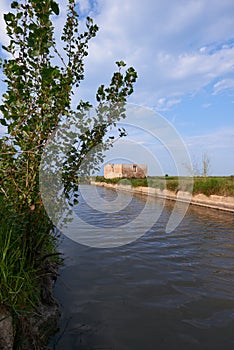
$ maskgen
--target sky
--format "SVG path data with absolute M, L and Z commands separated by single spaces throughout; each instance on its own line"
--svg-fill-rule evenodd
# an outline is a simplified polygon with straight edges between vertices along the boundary
M 134 93 L 130 98 L 129 102 L 152 110 L 157 116 L 158 112 L 181 137 L 190 156 L 192 164 L 197 168 L 202 168 L 202 157 L 205 153 L 210 161 L 210 175 L 234 175 L 234 17 L 234 0 L 121 0 L 80 0 L 77 4 L 82 29 L 86 16 L 91 16 L 100 28 L 96 38 L 92 39 L 89 49 L 89 55 L 85 62 L 85 78 L 76 96 L 77 100 L 81 99 L 93 101 L 99 85 L 108 83 L 115 69 L 115 61 L 124 60 L 128 66 L 132 66 L 138 71 L 138 78 Z M 145 133 L 141 133 L 138 128 L 138 132 L 133 132 L 136 142 L 143 144 L 151 152 L 155 152 L 163 173 L 173 174 L 176 170 L 167 163 L 165 152 L 158 147 L 154 148 L 153 143 Z M 7 44 L 7 39 L 3 17 L 3 13 L 9 10 L 10 0 L 0 0 L 1 4 L 0 29 L 1 33 L 0 40 L 1 44 Z M 66 10 L 66 0 L 60 0 L 60 17 L 54 20 L 56 37 L 59 37 Z M 157 118 L 151 117 L 152 129 L 157 128 Z M 4 92 L 4 84 L 0 83 L 0 92 Z M 0 51 L 2 57 L 4 52 Z

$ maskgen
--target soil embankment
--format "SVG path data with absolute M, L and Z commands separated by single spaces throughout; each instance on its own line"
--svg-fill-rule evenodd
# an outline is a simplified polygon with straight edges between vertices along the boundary
M 182 191 L 175 192 L 164 189 L 165 190 L 161 190 L 157 188 L 145 187 L 131 187 L 130 185 L 126 185 L 108 184 L 104 182 L 91 182 L 91 185 L 94 185 L 112 189 L 133 193 L 152 196 L 172 200 L 188 203 L 188 202 L 193 205 L 197 205 L 205 207 L 227 211 L 234 212 L 234 197 L 223 196 L 213 195 L 208 196 L 201 194 L 191 195 L 191 193 Z

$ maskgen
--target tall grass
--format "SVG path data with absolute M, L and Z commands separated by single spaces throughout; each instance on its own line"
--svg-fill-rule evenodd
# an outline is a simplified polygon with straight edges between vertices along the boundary
M 212 177 L 204 178 L 200 177 L 202 178 L 196 178 L 194 182 L 194 187 L 193 192 L 196 194 L 200 193 L 204 194 L 208 196 L 213 195 L 230 196 L 234 196 L 234 181 L 231 180 L 231 177 L 224 178 L 220 177 Z
M 134 187 L 140 186 L 158 188 L 162 190 L 165 189 L 170 190 L 176 192 L 180 190 L 192 192 L 193 194 L 197 194 L 201 193 L 208 196 L 212 195 L 229 196 L 234 196 L 234 176 L 218 177 L 185 177 L 169 176 L 161 177 L 153 176 L 142 179 L 121 179 L 117 178 L 113 179 L 106 179 L 102 176 L 97 176 L 95 181 L 118 184 L 121 180 L 121 184 L 130 184 Z M 193 189 L 192 186 L 192 179 L 193 181 Z
M 27 251 L 25 245 L 21 243 L 20 236 L 18 237 L 8 225 L 2 224 L 0 228 L 0 302 L 12 309 L 17 314 L 23 311 L 27 311 L 33 308 L 38 301 L 40 292 L 38 289 L 38 278 L 36 269 L 28 263 Z
M 28 215 L 18 215 L 17 208 L 13 208 L 5 201 L 3 196 L 0 196 L 0 304 L 8 309 L 14 321 L 15 329 L 14 349 L 26 349 L 19 344 L 24 343 L 24 339 L 37 339 L 39 343 L 45 343 L 49 333 L 53 330 L 48 323 L 46 329 L 34 330 L 35 317 L 40 318 L 40 308 L 44 303 L 50 304 L 50 291 L 51 285 L 48 278 L 56 272 L 51 267 L 61 262 L 56 251 L 56 247 L 58 243 L 56 234 L 54 235 L 49 231 L 48 218 L 43 211 L 29 213 Z

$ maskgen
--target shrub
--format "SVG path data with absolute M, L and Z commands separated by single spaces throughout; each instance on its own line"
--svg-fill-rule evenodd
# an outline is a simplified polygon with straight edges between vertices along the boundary
M 213 194 L 222 195 L 224 191 L 225 183 L 223 179 L 213 178 L 204 178 L 206 179 L 200 178 L 202 179 L 197 179 L 194 184 L 193 194 L 194 193 L 202 193 L 208 196 Z

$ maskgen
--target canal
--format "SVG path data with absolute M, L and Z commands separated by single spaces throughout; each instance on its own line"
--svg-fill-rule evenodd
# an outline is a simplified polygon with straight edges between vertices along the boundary
M 144 220 L 154 212 L 160 213 L 154 225 L 133 242 L 118 247 L 97 248 L 84 245 L 73 241 L 65 236 L 61 236 L 60 250 L 64 255 L 64 264 L 60 269 L 60 275 L 55 286 L 55 295 L 61 306 L 62 315 L 59 324 L 60 330 L 50 341 L 48 349 L 65 350 L 105 350 L 183 350 L 194 349 L 205 350 L 234 350 L 234 221 L 233 214 L 211 209 L 190 206 L 183 220 L 174 231 L 168 233 L 164 231 L 175 202 L 152 198 L 149 212 L 144 213 Z M 108 213 L 91 208 L 86 202 L 92 202 L 94 187 L 88 185 L 85 189 L 85 199 L 80 195 L 80 202 L 76 208 L 76 214 L 85 221 L 99 229 L 101 233 L 118 228 L 121 232 L 121 226 L 139 216 L 144 207 L 146 199 L 140 196 L 133 196 L 129 202 L 129 194 L 121 194 L 120 201 L 129 203 L 125 208 Z M 117 195 L 114 190 L 99 188 L 98 191 L 101 198 L 105 200 L 109 207 L 114 203 Z

